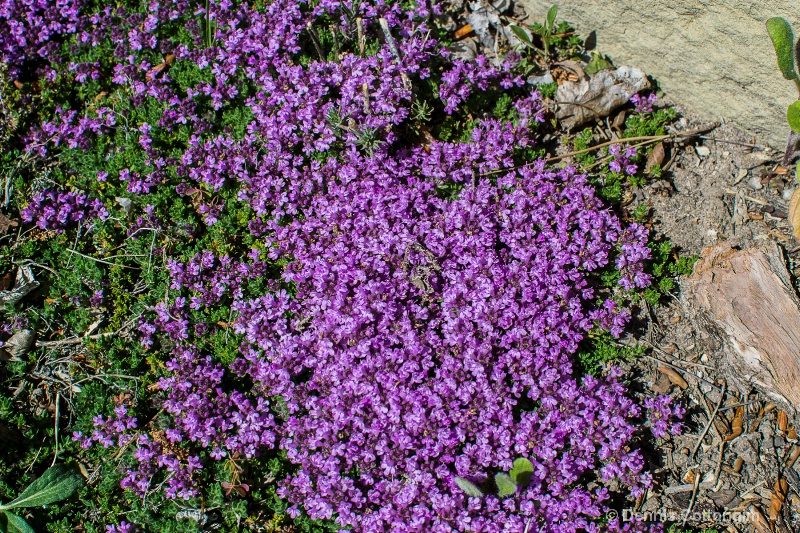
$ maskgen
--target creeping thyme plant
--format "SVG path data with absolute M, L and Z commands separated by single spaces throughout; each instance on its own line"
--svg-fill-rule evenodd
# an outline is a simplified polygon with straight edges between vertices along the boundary
M 573 368 L 577 350 L 591 338 L 618 336 L 629 319 L 630 293 L 649 287 L 647 229 L 636 222 L 624 223 L 603 204 L 591 179 L 571 166 L 549 167 L 532 156 L 545 111 L 540 94 L 525 87 L 513 52 L 500 64 L 452 59 L 433 21 L 441 7 L 434 3 L 320 0 L 187 1 L 7 0 L 0 11 L 0 51 L 3 61 L 2 110 L 10 132 L 3 157 L 5 213 L 21 219 L 0 241 L 8 265 L 32 267 L 41 286 L 23 302 L 5 307 L 4 340 L 23 330 L 35 331 L 44 344 L 4 370 L 4 377 L 23 389 L 3 393 L 0 421 L 23 426 L 14 404 L 40 390 L 44 375 L 70 413 L 70 431 L 56 442 L 62 454 L 88 471 L 80 497 L 35 523 L 52 531 L 145 531 L 194 531 L 213 526 L 226 531 L 485 532 L 569 532 L 623 529 L 607 515 L 613 485 L 639 496 L 650 481 L 634 443 L 644 411 L 628 397 L 618 369 L 584 375 Z M 10 474 L 13 464 L 33 465 L 35 449 L 57 440 L 45 400 L 22 436 L 32 453 L 4 459 L 0 494 L 34 473 Z M 621 148 L 608 168 L 620 175 L 634 174 L 636 152 Z M 524 484 L 506 478 L 518 464 L 531 464 Z M 659 430 L 677 410 L 658 403 Z M 70 359 L 65 375 L 45 372 Z M 19 384 L 33 366 L 40 380 Z M 611 290 L 597 291 L 613 270 Z

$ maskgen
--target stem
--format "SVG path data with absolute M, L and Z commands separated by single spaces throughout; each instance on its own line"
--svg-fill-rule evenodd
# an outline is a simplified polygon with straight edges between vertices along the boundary
M 650 136 L 641 136 L 617 139 L 603 143 L 584 149 L 556 156 L 546 159 L 546 162 L 549 163 L 577 155 L 594 151 L 607 146 L 618 144 L 623 144 L 642 141 L 649 142 L 654 142 L 681 137 L 691 137 L 705 132 L 718 126 L 716 123 L 708 126 L 680 132 L 669 134 Z M 535 161 L 521 165 L 507 168 L 498 169 L 482 173 L 480 176 L 492 175 L 497 173 L 508 172 L 529 166 L 535 163 Z

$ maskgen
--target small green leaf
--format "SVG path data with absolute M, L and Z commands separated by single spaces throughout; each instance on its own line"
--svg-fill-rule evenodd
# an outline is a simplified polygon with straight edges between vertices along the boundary
M 523 458 L 519 458 L 514 461 L 513 466 L 509 474 L 516 484 L 524 487 L 527 486 L 530 481 L 533 471 L 533 466 L 530 460 Z
M 590 61 L 587 65 L 583 70 L 588 74 L 594 74 L 598 72 L 612 67 L 611 61 L 609 61 L 600 54 L 596 52 L 592 52 Z
M 791 129 L 800 134 L 800 100 L 796 101 L 789 106 L 787 110 L 787 120 Z
M 546 19 L 547 21 L 546 28 L 547 26 L 548 31 L 552 31 L 554 24 L 555 19 L 557 15 L 558 9 L 558 5 L 553 5 L 548 11 Z
M 36 507 L 48 504 L 67 498 L 84 483 L 81 476 L 75 468 L 60 464 L 50 468 L 40 477 L 32 483 L 14 500 L 7 504 L 0 506 L 0 510 L 22 507 Z
M 456 477 L 455 481 L 459 488 L 466 494 L 471 497 L 482 497 L 483 495 L 482 491 L 473 483 L 465 479 L 460 477 Z
M 21 517 L 10 512 L 6 511 L 0 514 L 0 531 L 7 533 L 36 533 L 27 522 Z
M 528 45 L 532 45 L 531 39 L 526 30 L 516 25 L 510 25 L 510 29 L 519 40 Z
M 778 65 L 785 79 L 790 80 L 794 80 L 798 77 L 795 70 L 794 53 L 794 39 L 792 27 L 788 21 L 781 17 L 773 17 L 767 21 L 766 26 L 773 43 L 776 52 Z
M 516 493 L 517 489 L 517 485 L 514 481 L 508 474 L 504 473 L 499 473 L 495 475 L 495 481 L 498 491 L 498 495 L 502 497 L 508 496 Z

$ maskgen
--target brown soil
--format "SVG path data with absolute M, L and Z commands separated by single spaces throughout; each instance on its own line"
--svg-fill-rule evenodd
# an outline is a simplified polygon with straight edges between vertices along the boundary
M 800 531 L 800 480 L 795 466 L 788 466 L 792 453 L 799 449 L 792 433 L 778 428 L 780 412 L 755 393 L 742 395 L 723 379 L 726 374 L 714 354 L 714 347 L 707 345 L 686 313 L 677 290 L 674 299 L 650 311 L 645 336 L 630 337 L 626 342 L 643 342 L 652 346 L 648 356 L 635 362 L 630 371 L 639 377 L 642 394 L 652 395 L 667 390 L 687 408 L 683 435 L 661 440 L 649 459 L 656 483 L 634 506 L 646 518 L 665 519 L 690 526 L 729 531 Z M 671 240 L 682 254 L 700 254 L 704 248 L 726 240 L 740 249 L 750 247 L 765 239 L 773 240 L 783 247 L 793 274 L 800 243 L 793 239 L 785 213 L 793 184 L 778 166 L 783 153 L 758 146 L 752 138 L 729 125 L 722 125 L 700 138 L 672 147 L 671 162 L 663 177 L 636 192 L 636 202 L 652 206 L 654 237 Z M 671 384 L 664 372 L 657 369 L 669 362 L 689 384 L 685 390 Z M 698 118 L 680 109 L 682 118 L 674 129 L 687 130 L 704 123 Z M 718 403 L 720 408 L 713 424 L 708 423 Z M 776 483 L 779 478 L 787 480 L 786 490 Z M 738 409 L 731 405 L 750 402 Z M 741 434 L 733 428 L 741 424 Z

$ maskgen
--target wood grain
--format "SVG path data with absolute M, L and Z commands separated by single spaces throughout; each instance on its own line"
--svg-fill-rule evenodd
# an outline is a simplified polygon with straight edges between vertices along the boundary
M 694 312 L 695 324 L 708 334 L 719 336 L 725 345 L 718 362 L 737 388 L 744 392 L 753 387 L 795 416 L 800 405 L 800 301 L 793 286 L 780 248 L 774 242 L 767 242 L 762 247 L 736 251 L 726 242 L 704 250 L 690 277 L 682 283 L 682 298 L 684 306 Z

